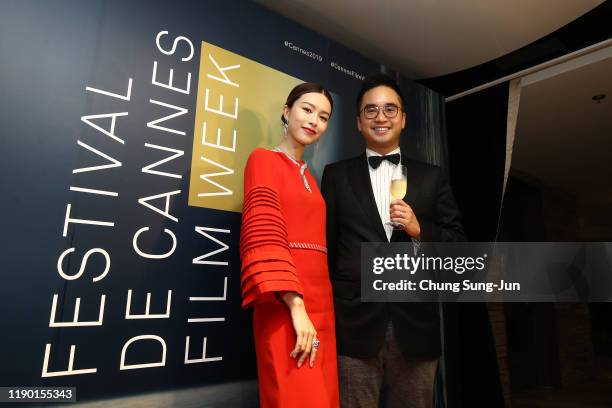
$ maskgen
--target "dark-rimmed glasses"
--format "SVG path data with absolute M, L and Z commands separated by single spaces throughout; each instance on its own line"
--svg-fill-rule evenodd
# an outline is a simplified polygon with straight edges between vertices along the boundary
M 400 107 L 394 104 L 386 104 L 382 106 L 374 105 L 375 104 L 370 104 L 363 107 L 361 111 L 366 119 L 372 119 L 376 118 L 381 110 L 382 110 L 384 116 L 389 119 L 395 118 L 401 109 Z

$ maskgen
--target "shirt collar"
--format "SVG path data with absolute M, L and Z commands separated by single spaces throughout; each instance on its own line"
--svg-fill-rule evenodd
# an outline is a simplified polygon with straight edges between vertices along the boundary
M 376 156 L 382 156 L 382 155 L 368 148 L 366 148 L 366 155 L 367 157 Z M 400 154 L 400 149 L 399 147 L 394 150 L 386 154 L 386 155 L 395 154 L 397 153 Z

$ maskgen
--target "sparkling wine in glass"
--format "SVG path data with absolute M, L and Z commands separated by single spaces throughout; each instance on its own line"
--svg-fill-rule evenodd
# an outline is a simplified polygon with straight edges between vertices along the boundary
M 390 187 L 390 196 L 391 202 L 398 199 L 403 199 L 406 194 L 407 188 L 407 170 L 406 166 L 402 165 L 398 165 L 393 172 Z M 397 229 L 401 229 L 403 225 L 391 222 L 387 223 Z

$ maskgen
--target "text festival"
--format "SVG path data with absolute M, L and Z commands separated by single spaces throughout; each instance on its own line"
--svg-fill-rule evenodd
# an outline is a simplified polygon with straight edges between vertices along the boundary
M 167 347 L 165 340 L 156 334 L 143 334 L 131 338 L 124 343 L 118 361 L 119 370 L 140 369 L 165 366 Z M 57 259 L 57 272 L 66 281 L 84 279 L 90 257 L 102 257 L 104 261 L 103 271 L 92 279 L 93 285 L 105 279 L 111 269 L 111 255 L 104 247 L 86 248 L 71 247 L 62 252 Z M 53 294 L 49 322 L 50 328 L 67 327 L 103 326 L 105 314 L 106 294 L 100 294 L 98 320 L 79 320 L 81 297 L 62 299 L 58 294 Z M 78 352 L 76 344 L 71 344 L 70 350 L 58 349 L 47 342 L 45 350 L 41 377 L 55 377 L 96 373 L 97 367 L 75 368 Z M 165 55 L 180 58 L 179 64 L 191 61 L 194 56 L 194 44 L 187 38 L 181 35 L 170 39 L 168 31 L 160 31 L 156 36 L 157 51 Z M 126 143 L 120 132 L 115 133 L 116 126 L 129 112 L 114 112 L 81 116 L 82 122 L 99 132 L 99 136 L 108 137 L 122 146 Z M 218 238 L 220 234 L 229 234 L 230 230 L 195 225 L 195 233 L 215 243 L 216 249 L 192 259 L 193 264 L 227 267 L 227 260 L 209 260 L 213 255 L 227 255 L 228 245 Z M 142 240 L 150 232 L 150 227 L 145 225 L 134 231 L 131 246 L 138 256 L 148 259 L 163 259 L 172 256 L 177 246 L 177 238 L 171 228 L 164 228 L 161 239 L 167 242 L 167 250 L 163 253 L 152 253 L 143 249 Z M 188 113 L 188 108 L 149 98 L 149 103 L 167 109 L 168 115 L 147 122 L 147 127 L 164 133 L 172 139 L 173 135 L 186 136 L 186 131 L 173 128 L 169 121 Z M 138 203 L 156 216 L 178 223 L 179 219 L 170 212 L 171 202 L 182 191 L 176 190 L 139 198 Z M 171 92 L 187 95 L 191 93 L 191 71 L 180 81 L 175 81 L 173 69 L 158 76 L 158 62 L 153 61 L 151 84 Z M 170 153 L 163 159 L 143 167 L 140 172 L 160 177 L 159 185 L 163 186 L 164 178 L 181 179 L 182 175 L 159 170 L 158 166 L 184 156 L 184 151 L 173 147 L 144 143 L 146 148 Z M 151 314 L 151 293 L 146 294 L 145 314 L 133 314 L 130 309 L 138 308 L 142 309 L 142 305 L 132 305 L 133 289 L 128 289 L 126 295 L 125 319 L 169 319 L 171 314 L 172 290 L 168 290 L 164 305 L 165 313 Z M 122 164 L 119 160 L 81 140 L 77 140 L 78 146 L 105 160 L 105 164 L 100 164 L 74 169 L 73 174 L 92 172 L 116 171 Z M 185 342 L 184 364 L 203 363 L 222 360 L 222 356 L 206 357 L 206 336 L 193 342 L 190 351 L 190 337 L 186 335 Z M 113 228 L 116 222 L 108 219 L 78 218 L 74 215 L 72 203 L 67 203 L 62 235 L 66 238 L 73 224 L 83 224 L 93 228 Z M 160 350 L 158 359 L 136 364 L 126 364 L 126 354 L 130 349 L 138 347 L 138 342 L 157 342 Z M 133 80 L 129 77 L 125 91 L 119 93 L 88 86 L 85 91 L 92 95 L 121 103 L 130 102 Z M 231 87 L 239 86 L 228 77 L 239 65 L 220 67 L 211 54 L 209 56 L 217 70 L 208 74 L 208 78 Z M 215 173 L 201 174 L 199 178 L 223 190 L 210 193 L 199 193 L 198 196 L 232 194 L 232 192 L 210 178 L 234 172 L 207 158 L 202 159 L 225 171 Z M 226 302 L 228 279 L 227 274 L 219 283 L 219 287 L 223 286 L 223 293 L 216 296 L 189 296 L 189 302 Z M 70 190 L 80 194 L 118 198 L 118 192 L 81 186 L 70 185 Z M 69 264 L 71 255 L 78 250 L 85 252 L 77 272 L 71 274 L 67 273 L 64 266 Z M 49 362 L 53 354 L 64 356 L 69 353 L 67 368 L 60 370 L 49 370 Z M 203 109 L 214 114 L 229 116 L 223 109 L 223 96 L 219 95 L 218 106 L 214 107 L 209 105 L 207 88 Z M 189 317 L 186 323 L 199 324 L 215 321 L 225 321 L 224 317 Z M 57 321 L 58 305 L 64 305 L 66 314 L 73 315 L 72 321 Z M 206 142 L 204 134 L 202 143 L 210 147 L 228 150 L 233 148 L 222 145 L 218 137 L 216 143 Z M 233 150 L 236 146 L 236 132 L 234 131 Z M 235 113 L 239 99 L 235 98 Z M 192 351 L 201 347 L 202 352 Z M 237 121 L 237 114 L 232 118 Z

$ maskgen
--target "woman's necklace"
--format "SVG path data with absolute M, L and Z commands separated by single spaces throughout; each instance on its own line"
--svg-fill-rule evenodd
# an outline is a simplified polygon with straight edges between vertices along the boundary
M 280 145 L 275 147 L 274 146 L 273 150 L 283 153 L 295 163 L 301 166 L 301 165 L 297 159 L 286 150 L 280 147 Z
M 286 151 L 278 146 L 277 146 L 272 149 L 275 151 L 282 153 L 290 160 L 296 165 L 299 167 L 301 176 L 305 187 L 309 193 L 313 193 L 312 192 L 305 175 L 305 172 L 307 168 L 307 163 L 305 162 L 301 164 L 293 157 Z

